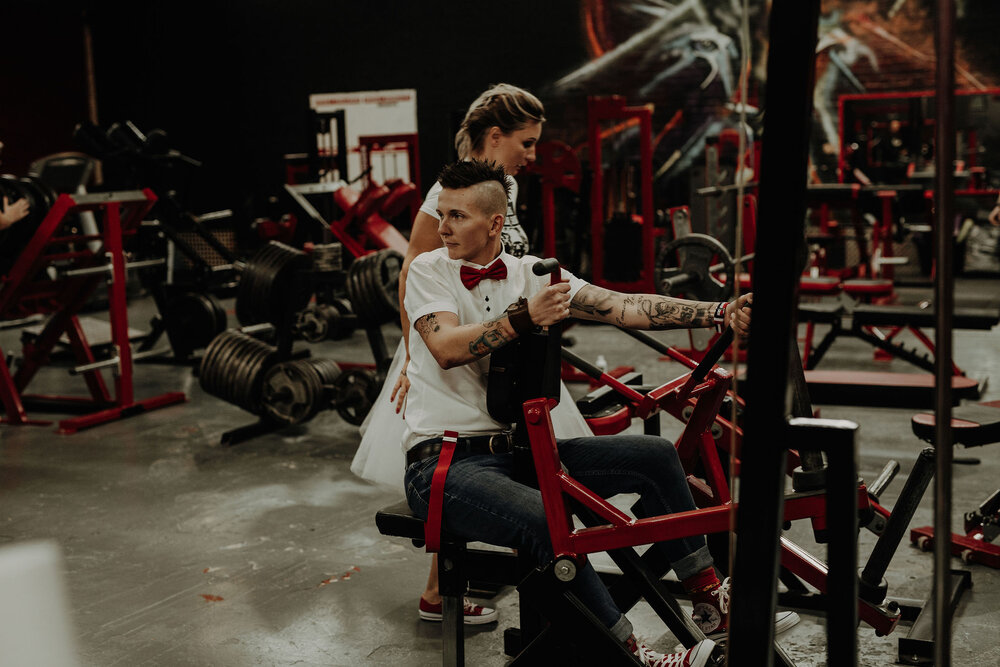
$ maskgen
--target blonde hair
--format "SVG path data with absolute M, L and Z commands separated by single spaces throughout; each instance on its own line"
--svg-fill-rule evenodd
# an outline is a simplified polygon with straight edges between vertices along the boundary
M 539 99 L 529 92 L 516 86 L 502 83 L 491 87 L 480 95 L 470 106 L 455 139 L 455 146 L 460 160 L 468 159 L 473 154 L 482 150 L 487 130 L 495 125 L 506 135 L 523 128 L 532 123 L 544 122 L 544 108 Z

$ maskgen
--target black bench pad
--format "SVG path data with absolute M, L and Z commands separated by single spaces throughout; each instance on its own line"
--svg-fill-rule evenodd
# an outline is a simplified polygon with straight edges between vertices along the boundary
M 958 406 L 952 410 L 953 427 L 952 431 L 954 443 L 965 445 L 966 447 L 981 446 L 1000 442 L 1000 408 L 979 404 Z M 911 422 L 914 434 L 927 441 L 933 442 L 935 434 L 935 416 L 931 413 L 922 413 L 914 416 Z
M 858 326 L 899 326 L 932 327 L 936 325 L 934 308 L 920 308 L 916 306 L 886 305 L 878 306 L 858 305 L 853 310 L 853 325 Z M 1000 309 L 964 308 L 954 310 L 952 328 L 988 330 L 1000 322 Z
M 423 540 L 425 536 L 424 529 L 424 521 L 415 516 L 405 500 L 404 500 L 376 512 L 376 525 L 380 533 L 384 535 L 402 537 L 413 539 Z
M 804 303 L 798 305 L 798 318 L 800 322 L 807 322 L 831 324 L 840 321 L 843 317 L 845 313 L 845 309 L 843 305 L 836 303 Z

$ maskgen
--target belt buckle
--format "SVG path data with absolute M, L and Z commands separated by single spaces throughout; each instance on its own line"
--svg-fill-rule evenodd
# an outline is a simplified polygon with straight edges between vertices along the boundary
M 491 434 L 489 441 L 489 450 L 491 454 L 500 454 L 510 452 L 510 437 L 509 433 L 500 433 L 498 434 Z M 501 437 L 502 439 L 503 448 L 498 450 L 496 444 Z

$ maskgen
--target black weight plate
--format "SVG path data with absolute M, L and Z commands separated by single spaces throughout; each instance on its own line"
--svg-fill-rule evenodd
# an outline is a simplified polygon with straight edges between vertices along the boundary
M 244 268 L 241 278 L 236 303 L 237 318 L 243 326 L 267 321 L 262 316 L 262 312 L 266 311 L 260 300 L 260 293 L 271 279 L 275 264 L 281 253 L 273 241 L 259 250 L 250 259 Z
M 208 390 L 206 386 L 207 382 L 207 377 L 213 367 L 215 358 L 222 340 L 218 335 L 207 347 L 201 359 L 198 376 L 201 387 L 206 391 Z
M 663 247 L 657 257 L 655 281 L 658 290 L 662 290 L 662 281 L 666 278 L 679 273 L 685 273 L 695 276 L 695 280 L 678 288 L 670 296 L 683 296 L 690 299 L 705 301 L 719 301 L 728 300 L 732 292 L 732 285 L 735 279 L 733 260 L 724 245 L 712 237 L 702 234 L 688 234 L 669 243 Z M 726 284 L 719 280 L 710 272 L 710 267 L 717 263 L 722 265 L 722 271 L 727 277 Z
M 227 382 L 227 387 L 235 402 L 246 410 L 256 414 L 256 401 L 257 397 L 254 391 L 253 382 L 261 361 L 270 352 L 251 336 L 240 342 L 237 354 L 231 359 L 230 372 Z
M 317 372 L 324 387 L 334 388 L 338 377 L 343 373 L 340 367 L 333 359 L 319 358 L 309 360 Z
M 381 303 L 385 306 L 386 313 L 390 317 L 398 317 L 399 313 L 398 294 L 400 273 L 403 258 L 401 254 L 391 249 L 378 252 L 377 267 L 375 277 Z
M 384 305 L 382 301 L 378 279 L 379 268 L 378 253 L 372 253 L 366 257 L 366 263 L 365 270 L 360 277 L 362 281 L 367 306 L 369 311 L 371 324 L 380 325 L 386 321 L 386 315 Z
M 230 332 L 227 331 L 220 334 L 210 343 L 202 359 L 199 376 L 200 382 L 203 389 L 207 392 L 213 395 L 217 395 L 217 384 L 215 379 L 218 373 L 219 362 L 220 358 L 228 349 L 229 342 L 231 338 Z
M 265 355 L 260 362 L 252 384 L 256 407 L 258 413 L 261 408 L 260 402 L 261 392 L 261 385 L 265 374 L 275 365 L 280 362 L 279 356 L 276 350 L 273 350 Z
M 308 419 L 313 408 L 314 398 L 311 386 L 297 362 L 286 362 L 273 365 L 263 377 L 261 399 L 263 414 L 273 420 L 282 424 L 298 424 Z
M 232 385 L 233 374 L 238 373 L 238 365 L 244 343 L 244 335 L 234 331 L 229 335 L 225 345 L 216 362 L 212 381 L 220 396 L 228 402 L 239 405 L 233 394 Z
M 220 360 L 218 382 L 221 390 L 231 403 L 245 408 L 246 404 L 241 395 L 241 387 L 245 384 L 247 356 L 252 349 L 255 339 L 240 332 L 235 332 L 228 346 L 228 352 Z
M 169 339 L 174 350 L 186 355 L 196 349 L 204 348 L 218 333 L 216 325 L 217 317 L 211 301 L 202 294 L 186 292 L 172 298 L 165 307 L 164 324 Z
M 260 380 L 268 359 L 273 351 L 267 346 L 253 345 L 248 348 L 241 367 L 241 384 L 237 389 L 241 401 L 247 410 L 255 414 L 260 414 L 261 407 Z
M 355 259 L 352 263 L 349 269 L 345 286 L 347 291 L 349 301 L 353 312 L 363 321 L 365 320 L 364 307 L 360 290 L 360 285 L 358 281 L 358 273 L 362 266 L 360 259 Z
M 356 318 L 350 313 L 349 308 L 344 309 L 345 303 L 345 299 L 336 299 L 331 303 L 325 305 L 329 312 L 328 321 L 328 337 L 332 340 L 341 340 L 349 337 L 354 333 Z
M 335 401 L 337 412 L 344 420 L 353 425 L 361 425 L 373 403 L 373 394 L 377 396 L 377 389 L 374 389 L 374 380 L 371 373 L 360 370 L 352 370 L 340 375 L 336 382 L 337 391 Z
M 214 327 L 215 335 L 226 330 L 228 322 L 227 313 L 220 303 L 211 294 L 204 294 L 203 296 L 207 299 L 214 313 Z

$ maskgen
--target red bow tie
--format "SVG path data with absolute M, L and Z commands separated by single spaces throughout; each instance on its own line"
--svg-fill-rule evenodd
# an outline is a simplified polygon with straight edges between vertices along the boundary
M 503 261 L 499 259 L 488 267 L 477 269 L 465 265 L 461 266 L 460 273 L 460 277 L 464 286 L 471 291 L 481 280 L 487 279 L 501 280 L 507 278 L 507 269 Z

